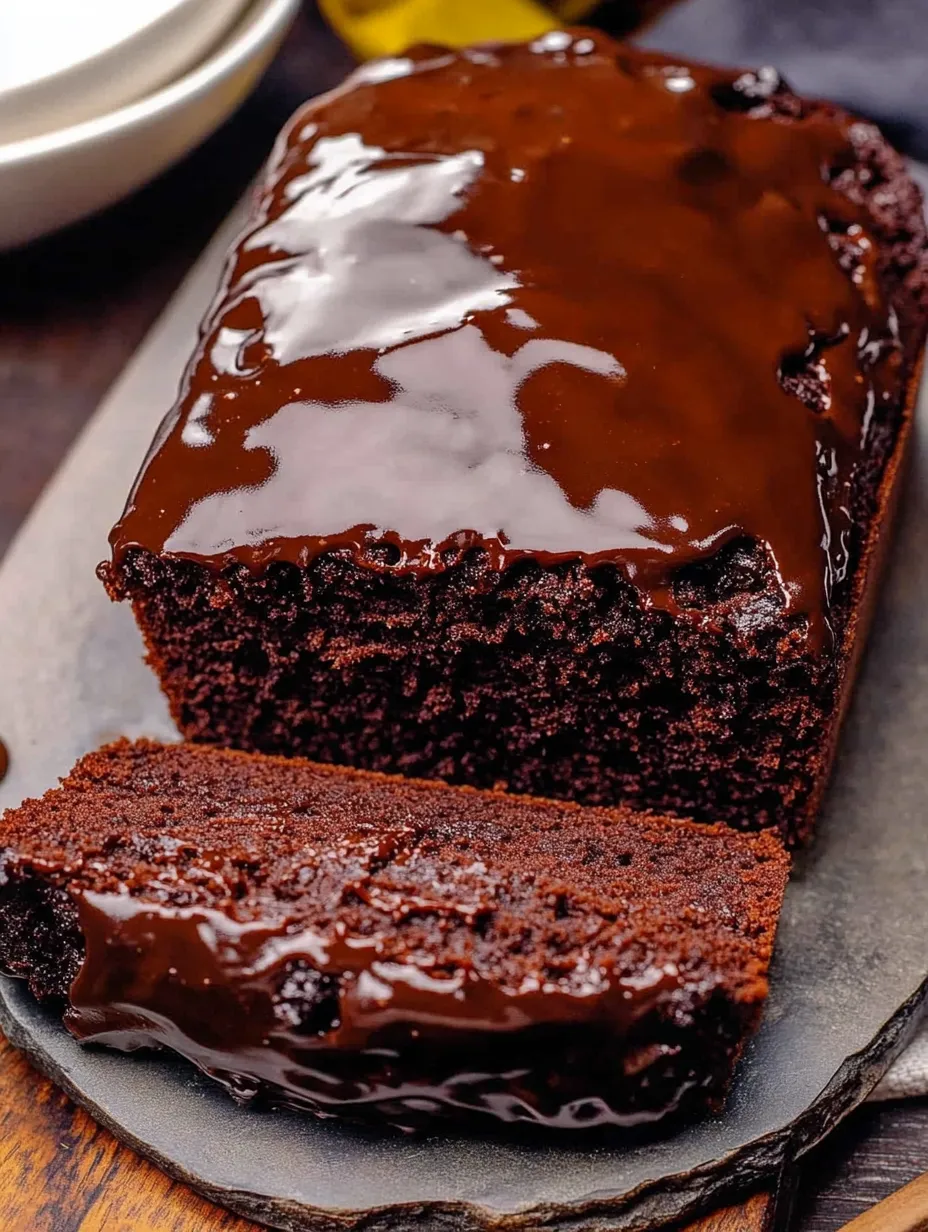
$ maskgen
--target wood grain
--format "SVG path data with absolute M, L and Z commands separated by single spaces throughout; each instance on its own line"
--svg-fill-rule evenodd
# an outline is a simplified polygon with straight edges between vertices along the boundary
M 0 1035 L 0 1225 L 7 1232 L 248 1232 L 254 1226 L 212 1206 L 118 1143 L 37 1072 Z
M 691 1225 L 685 1232 L 765 1232 L 773 1215 L 773 1198 L 767 1194 L 757 1194 L 742 1205 L 728 1207 L 702 1219 Z
M 91 221 L 19 253 L 0 257 L 0 555 L 70 444 L 210 236 L 258 168 L 280 124 L 300 99 L 339 80 L 349 63 L 343 52 L 320 28 L 308 6 L 264 84 L 226 127 L 183 163 L 137 196 Z M 254 1226 L 216 1209 L 119 1145 L 33 1070 L 0 1038 L 0 1232 L 245 1232 Z M 791 1232 L 835 1232 L 850 1219 L 928 1168 L 928 1101 L 863 1109 L 805 1163 Z M 770 1210 L 770 1200 L 759 1197 L 699 1222 L 689 1232 L 761 1232 Z
M 928 1173 L 919 1177 L 846 1225 L 844 1232 L 928 1232 Z

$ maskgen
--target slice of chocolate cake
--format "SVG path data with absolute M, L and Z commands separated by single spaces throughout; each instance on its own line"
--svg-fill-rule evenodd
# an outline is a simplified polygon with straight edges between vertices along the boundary
M 239 1097 L 416 1128 L 437 1115 L 561 1127 L 636 1126 L 719 1107 L 740 1051 L 760 1016 L 788 859 L 773 835 L 742 836 L 727 828 L 513 797 L 202 747 L 120 742 L 84 758 L 59 788 L 6 814 L 0 836 L 0 960 L 7 971 L 26 977 L 37 995 L 66 1003 L 65 1020 L 77 1038 L 127 1049 L 159 1044 L 184 1055 Z
M 549 35 L 530 45 L 454 52 L 431 47 L 361 69 L 343 88 L 306 106 L 285 131 L 203 329 L 176 407 L 159 433 L 117 527 L 102 575 L 114 599 L 130 599 L 179 728 L 189 739 L 597 804 L 618 802 L 802 835 L 818 807 L 863 634 L 909 426 L 925 330 L 926 246 L 919 191 L 876 129 L 831 106 L 797 99 L 771 72 L 741 75 L 666 60 L 585 31 Z

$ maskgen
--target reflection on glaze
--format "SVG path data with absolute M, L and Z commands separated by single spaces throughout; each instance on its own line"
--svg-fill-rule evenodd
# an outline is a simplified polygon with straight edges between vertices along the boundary
M 244 504 L 238 491 L 216 493 L 196 503 L 164 545 L 167 552 L 205 551 L 212 555 L 258 537 L 295 538 L 310 524 L 320 536 L 336 535 L 352 523 L 373 488 L 377 489 L 377 511 L 383 528 L 402 526 L 404 535 L 416 540 L 446 540 L 468 525 L 490 540 L 504 527 L 507 540 L 518 547 L 568 553 L 579 547 L 589 553 L 638 548 L 670 550 L 651 538 L 648 512 L 631 497 L 612 488 L 599 492 L 589 509 L 578 509 L 566 501 L 551 474 L 526 464 L 517 398 L 521 386 L 537 371 L 551 364 L 569 365 L 620 383 L 624 375 L 617 361 L 607 353 L 572 343 L 533 338 L 510 357 L 490 351 L 480 331 L 470 324 L 460 330 L 389 351 L 375 360 L 372 370 L 389 381 L 395 392 L 390 401 L 328 405 L 292 403 L 246 433 L 244 448 L 268 451 L 273 461 L 274 481 L 258 487 Z M 403 445 L 389 470 L 382 463 L 400 440 Z M 183 432 L 191 432 L 194 420 L 189 416 Z M 477 510 L 486 521 L 473 522 Z
M 148 459 L 112 542 L 117 563 L 132 546 L 259 568 L 274 558 L 306 563 L 322 550 L 343 549 L 368 565 L 371 545 L 385 538 L 399 550 L 382 566 L 423 572 L 446 567 L 448 545 L 484 544 L 500 567 L 527 553 L 545 562 L 577 556 L 618 563 L 646 602 L 672 607 L 672 571 L 745 534 L 767 546 L 787 609 L 808 614 L 814 638 L 826 624 L 831 587 L 848 571 L 851 488 L 867 409 L 892 396 L 896 375 L 884 359 L 864 364 L 858 350 L 893 333 L 877 281 L 866 213 L 829 186 L 825 172 L 848 155 L 844 124 L 819 113 L 776 120 L 725 108 L 715 96 L 735 75 L 664 63 L 595 35 L 557 33 L 526 47 L 451 53 L 427 49 L 361 71 L 345 87 L 303 109 L 280 148 L 253 225 L 234 255 L 176 413 Z M 806 356 L 824 392 L 821 407 L 812 408 L 779 380 L 784 357 Z M 861 259 L 849 275 L 838 266 L 827 226 L 853 234 Z
M 283 922 L 239 923 L 214 909 L 167 907 L 127 895 L 84 892 L 77 899 L 86 955 L 70 992 L 66 1023 L 77 1038 L 127 1050 L 162 1044 L 185 1056 L 246 1098 L 268 1083 L 281 1101 L 318 1110 L 361 1112 L 365 1105 L 386 1105 L 388 1118 L 402 1125 L 442 1106 L 481 1111 L 505 1121 L 529 1120 L 561 1128 L 607 1124 L 628 1126 L 653 1121 L 674 1110 L 693 1084 L 685 1071 L 668 1089 L 662 1106 L 620 1111 L 609 1103 L 612 1082 L 621 1090 L 622 1072 L 617 1059 L 629 1031 L 684 984 L 672 963 L 622 978 L 579 964 L 554 984 L 529 980 L 511 990 L 463 965 L 450 977 L 428 971 L 426 960 L 386 961 L 378 957 L 383 938 L 323 934 Z M 534 1064 L 541 1066 L 536 1080 L 544 1082 L 556 1036 L 542 1034 L 560 1029 L 601 1031 L 598 1041 L 617 1056 L 612 1064 L 592 1056 L 589 1073 L 563 1074 L 562 1093 L 544 1110 L 520 1097 L 515 1058 L 521 1059 L 526 1095 Z M 318 1030 L 276 1008 L 289 981 L 314 980 L 331 977 L 337 1000 Z M 579 1081 L 583 1094 L 571 1100 L 572 1085 Z M 473 1032 L 494 1034 L 493 1047 Z M 655 1044 L 653 1061 L 660 1063 L 662 1046 Z M 537 1039 L 542 1045 L 539 1059 L 531 1055 Z
M 316 141 L 308 173 L 288 183 L 284 197 L 293 203 L 245 240 L 244 252 L 267 251 L 286 255 L 262 262 L 240 281 L 233 304 L 253 297 L 261 309 L 260 337 L 275 363 L 282 365 L 316 356 L 385 348 L 454 328 L 473 313 L 506 304 L 517 281 L 471 251 L 465 242 L 433 228 L 460 207 L 461 196 L 483 170 L 483 154 L 475 149 L 453 157 L 413 161 L 408 154 L 396 156 L 351 136 Z

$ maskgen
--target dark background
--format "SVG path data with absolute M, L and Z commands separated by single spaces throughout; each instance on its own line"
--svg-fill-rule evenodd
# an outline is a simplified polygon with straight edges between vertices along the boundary
M 308 7 L 259 90 L 224 128 L 189 158 L 136 196 L 96 218 L 17 253 L 0 256 L 0 556 L 67 449 L 211 235 L 256 172 L 281 124 L 303 98 L 339 81 L 351 62 Z M 641 41 L 671 52 L 733 64 L 775 63 L 800 90 L 837 99 L 890 123 L 895 140 L 928 158 L 928 0 L 684 0 L 650 26 Z M 801 1163 L 792 1228 L 799 1232 L 833 1232 L 856 1214 L 928 1168 L 928 1100 L 866 1107 L 851 1116 L 826 1144 Z M 617 27 L 626 21 L 623 0 L 613 0 L 603 11 L 602 22 Z

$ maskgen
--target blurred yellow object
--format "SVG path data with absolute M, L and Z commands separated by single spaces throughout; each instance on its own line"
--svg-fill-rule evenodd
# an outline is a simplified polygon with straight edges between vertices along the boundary
M 518 41 L 532 38 L 558 27 L 561 22 L 577 20 L 597 6 L 590 0 L 564 0 L 549 7 L 537 0 L 319 0 L 320 9 L 336 31 L 360 59 L 398 54 L 414 43 L 427 42 L 458 46 L 488 41 Z

